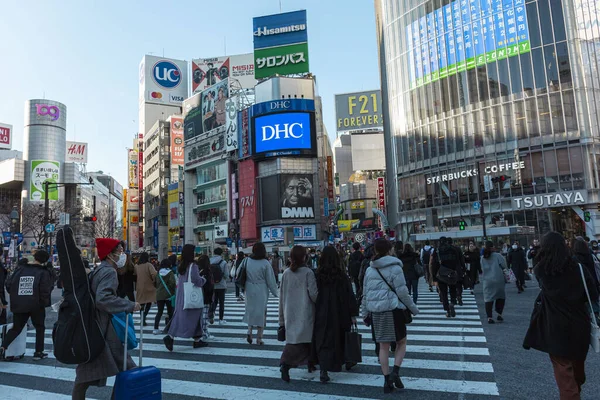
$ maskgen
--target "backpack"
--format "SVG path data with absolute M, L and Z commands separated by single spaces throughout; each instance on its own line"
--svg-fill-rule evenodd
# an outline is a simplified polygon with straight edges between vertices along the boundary
M 220 283 L 223 278 L 223 274 L 222 270 L 220 266 L 223 261 L 222 259 L 216 263 L 210 264 L 210 268 L 214 283 Z
M 423 264 L 428 266 L 430 261 L 431 253 L 432 248 L 431 248 L 428 250 L 423 249 L 423 256 L 422 254 L 423 261 L 422 259 Z
M 68 226 L 57 231 L 57 248 L 61 266 L 61 275 L 64 290 L 63 301 L 60 306 L 57 321 L 54 325 L 52 333 L 53 346 L 55 358 L 60 362 L 66 364 L 83 364 L 94 360 L 101 354 L 105 347 L 104 330 L 98 325 L 95 302 L 92 294 L 91 288 L 79 250 L 75 244 L 72 231 Z
M 348 270 L 351 277 L 358 279 L 360 272 L 361 267 L 364 256 L 359 252 L 355 252 L 350 255 L 349 260 L 349 265 Z

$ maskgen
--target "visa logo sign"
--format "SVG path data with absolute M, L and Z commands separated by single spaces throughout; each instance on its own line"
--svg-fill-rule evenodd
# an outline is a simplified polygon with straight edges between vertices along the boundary
M 170 96 L 170 102 L 176 102 L 174 103 L 183 102 L 185 100 L 183 96 L 171 95 Z
M 311 113 L 303 112 L 291 112 L 266 115 L 255 118 L 254 123 L 255 149 L 255 153 L 272 152 L 305 149 L 312 149 L 313 145 L 313 136 L 311 120 Z

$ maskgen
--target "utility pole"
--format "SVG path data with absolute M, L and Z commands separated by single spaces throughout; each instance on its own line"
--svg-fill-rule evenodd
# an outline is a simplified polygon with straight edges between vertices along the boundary
M 44 235 L 44 246 L 48 246 L 48 236 L 49 234 L 46 229 L 46 226 L 49 222 L 49 192 L 48 194 L 49 186 L 49 181 L 43 181 L 44 189 L 45 200 L 44 205 L 44 210 L 43 229 Z
M 481 221 L 482 221 L 483 231 L 484 243 L 487 239 L 486 223 L 485 216 L 484 208 L 483 193 L 484 187 L 482 183 L 481 176 L 480 164 L 478 161 L 477 166 L 478 185 L 479 187 L 478 193 L 478 197 L 480 205 L 480 209 L 479 209 Z

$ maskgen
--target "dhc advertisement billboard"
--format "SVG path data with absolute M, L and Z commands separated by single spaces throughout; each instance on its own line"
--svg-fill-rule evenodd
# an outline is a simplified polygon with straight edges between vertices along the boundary
M 253 133 L 253 150 L 256 155 L 262 155 L 268 157 L 275 156 L 298 155 L 312 155 L 316 153 L 316 138 L 315 115 L 311 112 L 283 112 L 253 117 L 252 121 Z

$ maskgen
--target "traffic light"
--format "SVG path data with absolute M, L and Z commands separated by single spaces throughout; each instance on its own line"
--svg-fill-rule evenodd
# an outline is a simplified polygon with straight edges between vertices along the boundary
M 501 176 L 493 177 L 492 179 L 492 183 L 496 184 L 497 183 L 503 183 L 511 179 L 511 177 L 510 176 L 502 175 Z
M 459 229 L 460 231 L 464 231 L 466 228 L 466 222 L 464 220 L 460 220 L 459 223 Z
M 585 211 L 584 214 L 584 221 L 586 222 L 590 222 L 591 220 L 591 215 L 589 211 Z
M 97 217 L 94 215 L 95 216 L 88 217 L 84 217 L 83 221 L 86 222 L 95 222 L 97 221 Z

